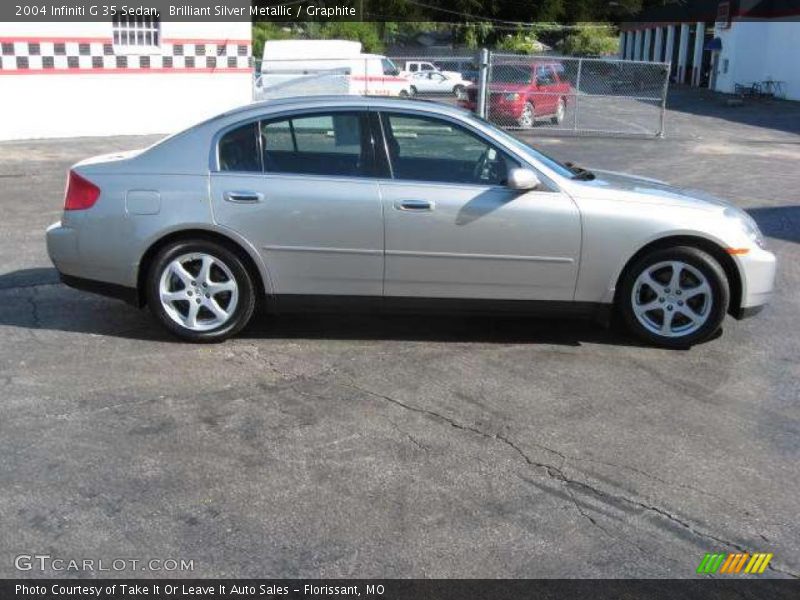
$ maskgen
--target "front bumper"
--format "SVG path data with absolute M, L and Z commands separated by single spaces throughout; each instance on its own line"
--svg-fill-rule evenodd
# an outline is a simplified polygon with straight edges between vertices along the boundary
M 734 315 L 737 319 L 747 318 L 754 315 L 761 311 L 765 305 L 769 303 L 773 293 L 777 262 L 775 255 L 766 250 L 756 247 L 745 255 L 739 255 L 735 257 L 742 277 L 742 297 L 739 309 Z

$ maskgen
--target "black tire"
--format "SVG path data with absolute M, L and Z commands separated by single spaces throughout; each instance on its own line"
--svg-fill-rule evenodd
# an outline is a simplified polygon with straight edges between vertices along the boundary
M 254 312 L 256 304 L 256 293 L 252 276 L 247 267 L 238 255 L 222 245 L 208 240 L 188 240 L 172 243 L 160 250 L 152 262 L 146 278 L 146 299 L 151 312 L 161 324 L 174 335 L 186 341 L 198 343 L 211 343 L 223 341 L 233 336 L 246 326 Z M 237 286 L 238 300 L 231 316 L 219 326 L 205 331 L 195 331 L 179 324 L 168 314 L 161 301 L 159 287 L 162 274 L 169 264 L 180 256 L 195 253 L 207 254 L 220 261 L 229 269 Z
M 566 103 L 564 98 L 560 98 L 558 102 L 557 111 L 551 118 L 551 123 L 555 125 L 561 124 L 564 121 L 566 108 Z M 559 112 L 559 107 L 561 109 Z
M 710 339 L 717 333 L 728 310 L 730 299 L 729 283 L 722 267 L 711 255 L 697 248 L 685 246 L 677 246 L 651 252 L 640 258 L 627 269 L 622 278 L 617 300 L 618 307 L 625 323 L 629 330 L 642 340 L 655 345 L 670 348 L 687 348 Z M 676 334 L 672 336 L 658 334 L 645 326 L 635 314 L 633 294 L 637 279 L 646 269 L 668 261 L 679 261 L 697 270 L 706 280 L 710 288 L 711 304 L 702 326 L 693 331 L 689 331 L 684 335 Z M 655 308 L 655 316 L 661 311 L 663 321 L 666 309 L 673 310 L 671 302 L 680 301 L 672 289 L 672 295 L 665 298 L 653 298 L 652 302 L 664 302 L 664 307 Z M 687 276 L 692 278 L 690 271 Z M 653 293 L 645 289 L 646 293 Z
M 465 97 L 465 93 L 466 89 L 464 85 L 459 84 L 453 87 L 453 94 L 458 98 L 460 98 Z
M 412 94 L 408 94 L 410 93 L 404 89 L 400 90 L 399 95 L 400 98 L 407 98 L 411 96 L 409 95 L 413 95 L 416 94 L 416 90 L 412 85 L 410 89 Z

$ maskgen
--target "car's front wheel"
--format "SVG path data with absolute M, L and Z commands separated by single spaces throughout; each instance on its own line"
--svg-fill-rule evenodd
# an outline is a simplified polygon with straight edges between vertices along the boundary
M 730 296 L 729 286 L 724 270 L 712 256 L 696 248 L 683 246 L 653 251 L 639 259 L 627 271 L 623 278 L 618 300 L 623 318 L 631 331 L 644 340 L 657 345 L 673 348 L 685 348 L 708 339 L 718 331 L 727 312 Z
M 551 118 L 552 124 L 561 124 L 564 120 L 566 112 L 566 104 L 564 98 L 559 98 L 555 113 Z
M 524 129 L 529 129 L 533 127 L 535 119 L 535 110 L 534 105 L 530 102 L 526 102 L 524 106 L 521 114 L 518 121 L 519 126 Z
M 147 300 L 151 311 L 163 326 L 182 339 L 194 342 L 218 342 L 233 336 L 247 324 L 254 312 L 256 296 L 252 278 L 241 258 L 222 245 L 203 240 L 177 242 L 164 247 L 154 259 L 147 278 Z

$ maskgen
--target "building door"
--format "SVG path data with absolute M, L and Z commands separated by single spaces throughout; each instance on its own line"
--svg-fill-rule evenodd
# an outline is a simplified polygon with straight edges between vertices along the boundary
M 711 57 L 711 63 L 709 80 L 708 84 L 708 88 L 712 90 L 716 90 L 716 83 L 719 67 L 720 69 L 720 59 L 719 61 L 720 53 L 717 51 L 713 51 Z

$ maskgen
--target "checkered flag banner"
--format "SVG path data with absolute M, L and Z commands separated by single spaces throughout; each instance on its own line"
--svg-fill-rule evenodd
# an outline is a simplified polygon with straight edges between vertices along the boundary
M 158 47 L 134 52 L 121 49 L 110 40 L 80 38 L 76 39 L 18 39 L 0 38 L 0 74 L 21 74 L 111 72 L 115 73 L 151 71 L 162 72 L 246 72 L 252 70 L 251 42 L 247 40 L 165 40 Z

